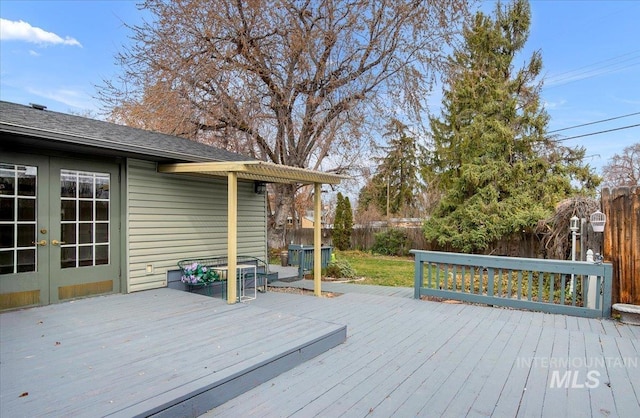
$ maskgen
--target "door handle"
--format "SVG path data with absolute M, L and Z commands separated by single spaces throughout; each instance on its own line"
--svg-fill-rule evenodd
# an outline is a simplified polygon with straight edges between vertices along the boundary
M 63 241 L 59 241 L 54 239 L 54 240 L 51 241 L 51 244 L 55 246 L 65 244 L 67 243 Z
M 44 240 L 37 241 L 39 242 L 32 241 L 32 244 L 36 245 L 36 244 L 40 246 L 45 246 L 47 245 L 47 241 L 43 239 Z

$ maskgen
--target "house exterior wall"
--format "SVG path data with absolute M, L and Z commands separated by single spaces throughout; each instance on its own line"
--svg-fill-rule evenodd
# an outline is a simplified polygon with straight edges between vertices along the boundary
M 314 222 L 313 220 L 308 218 L 309 217 L 302 217 L 301 221 L 301 225 L 300 227 L 304 229 L 313 229 L 314 227 Z
M 127 163 L 126 188 L 126 241 L 127 291 L 131 292 L 167 286 L 167 272 L 178 269 L 177 262 L 182 259 L 227 255 L 227 179 L 156 173 L 156 163 L 129 159 Z M 267 255 L 266 205 L 265 196 L 254 193 L 254 182 L 238 182 L 238 255 L 249 255 L 266 259 Z M 152 272 L 146 271 L 150 264 Z

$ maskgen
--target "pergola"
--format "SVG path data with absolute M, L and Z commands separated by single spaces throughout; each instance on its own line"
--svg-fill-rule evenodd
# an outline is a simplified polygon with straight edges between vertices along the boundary
M 238 179 L 244 179 L 269 183 L 314 184 L 314 295 L 321 296 L 321 185 L 326 184 L 339 184 L 346 176 L 315 171 L 260 161 L 232 161 L 230 162 L 206 162 L 159 164 L 157 171 L 163 173 L 208 175 L 219 177 L 227 177 L 228 195 L 228 265 L 227 302 L 232 305 L 237 300 L 236 288 L 237 244 L 237 191 Z

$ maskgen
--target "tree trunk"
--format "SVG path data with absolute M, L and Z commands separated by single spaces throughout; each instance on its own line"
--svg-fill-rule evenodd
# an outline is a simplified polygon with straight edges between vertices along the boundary
M 295 223 L 295 215 L 292 210 L 294 200 L 295 186 L 288 184 L 274 184 L 274 201 L 273 211 L 269 213 L 268 244 L 270 248 L 285 248 L 287 245 L 287 238 L 286 234 L 289 226 L 287 221 L 290 216 Z

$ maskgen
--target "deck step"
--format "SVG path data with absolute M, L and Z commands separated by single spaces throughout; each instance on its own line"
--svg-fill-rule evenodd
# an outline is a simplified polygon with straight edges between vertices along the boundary
M 613 310 L 620 313 L 620 318 L 621 322 L 632 325 L 640 325 L 640 306 L 636 305 L 628 304 L 617 303 L 612 306 Z
M 275 309 L 255 306 L 250 302 L 230 305 L 220 299 L 167 288 L 126 294 L 98 297 L 0 314 L 0 377 L 0 417 L 32 416 L 117 417 L 151 416 L 162 417 L 196 417 L 304 362 L 346 341 L 346 326 Z

